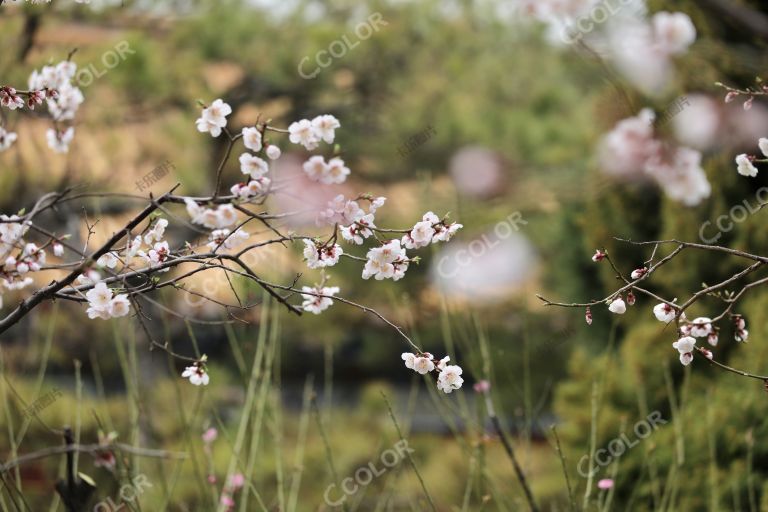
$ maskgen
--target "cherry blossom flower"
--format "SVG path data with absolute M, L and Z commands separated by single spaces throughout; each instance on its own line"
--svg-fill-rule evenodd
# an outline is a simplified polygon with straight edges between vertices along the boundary
M 130 310 L 130 302 L 126 294 L 121 294 L 114 297 L 110 302 L 108 306 L 108 312 L 110 316 L 114 318 L 126 316 Z
M 691 322 L 691 327 L 690 336 L 697 337 L 705 337 L 709 335 L 712 331 L 712 320 L 707 317 L 698 317 Z
M 653 178 L 669 197 L 687 206 L 695 206 L 711 195 L 711 186 L 701 165 L 702 154 L 698 151 L 689 148 L 681 147 L 669 149 L 659 143 L 644 167 L 645 172 Z
M 198 362 L 191 366 L 185 368 L 185 369 L 181 376 L 184 378 L 188 378 L 191 383 L 196 386 L 204 386 L 209 384 L 210 378 L 204 363 L 205 361 L 205 355 L 202 361 Z
M 618 314 L 624 314 L 626 311 L 626 305 L 624 301 L 621 297 L 617 297 L 610 303 L 608 308 L 611 313 Z
M 707 341 L 710 345 L 714 347 L 717 346 L 718 342 L 718 334 L 716 330 L 712 330 L 707 337 Z
M 627 295 L 627 305 L 632 306 L 634 305 L 636 301 L 636 297 L 634 294 L 632 290 L 630 290 Z
M 593 317 L 592 315 L 591 308 L 588 306 L 586 309 L 585 316 L 585 320 L 588 325 L 591 325 L 593 321 Z
M 155 223 L 151 229 L 144 235 L 144 244 L 150 245 L 156 242 L 162 241 L 167 227 L 169 223 L 167 219 L 159 218 Z
M 335 157 L 330 160 L 327 165 L 327 171 L 321 180 L 322 183 L 327 184 L 340 184 L 346 181 L 347 176 L 351 173 L 350 169 L 346 167 L 344 162 L 341 158 Z
M 249 233 L 242 229 L 238 229 L 233 232 L 225 228 L 223 229 L 218 229 L 211 232 L 207 246 L 212 251 L 222 248 L 225 249 L 230 249 L 236 246 L 243 241 L 249 238 Z
M 311 122 L 312 129 L 317 139 L 320 139 L 329 144 L 334 143 L 335 134 L 335 130 L 341 126 L 339 121 L 333 115 L 322 115 L 314 118 Z
M 340 291 L 340 287 L 314 287 L 302 286 L 302 297 L 304 300 L 301 307 L 306 311 L 318 315 L 324 311 L 333 304 L 333 300 L 329 296 L 333 296 Z M 322 297 L 314 294 L 324 295 L 327 297 Z
M 481 380 L 474 384 L 473 388 L 475 392 L 480 393 L 486 393 L 491 390 L 490 389 L 490 382 L 486 380 Z
M 218 432 L 216 428 L 211 427 L 206 430 L 201 436 L 204 443 L 209 444 L 216 440 L 218 436 Z
M 25 104 L 23 100 L 20 96 L 16 94 L 16 89 L 11 87 L 0 87 L 0 106 L 6 107 L 10 110 L 15 110 L 19 108 L 23 108 Z
M 343 238 L 358 245 L 362 245 L 364 240 L 373 235 L 373 231 L 369 228 L 375 228 L 374 219 L 373 214 L 368 214 L 355 221 L 355 223 L 349 226 L 341 226 L 340 231 Z
M 763 156 L 768 157 L 768 138 L 760 138 L 758 142 L 758 145 L 763 155 Z
M 53 252 L 55 256 L 60 257 L 62 256 L 64 252 L 64 248 L 62 244 L 58 243 L 54 243 L 52 246 Z
M 598 250 L 597 249 L 595 253 L 592 257 L 592 261 L 595 262 L 599 262 L 603 260 L 606 256 L 606 253 L 602 251 Z
M 309 268 L 313 269 L 332 266 L 336 264 L 343 253 L 343 249 L 338 244 L 319 246 L 312 240 L 304 239 L 305 247 L 303 253 Z
M 680 355 L 680 361 L 685 367 L 692 361 L 693 357 L 693 350 L 695 349 L 696 339 L 692 337 L 688 336 L 684 336 L 677 341 L 672 344 L 673 348 L 677 349 Z
M 302 167 L 307 177 L 316 182 L 323 182 L 328 174 L 329 172 L 329 167 L 324 158 L 318 154 L 310 158 L 304 163 Z
M 319 144 L 319 139 L 310 121 L 305 119 L 289 124 L 289 139 L 291 143 L 303 145 L 309 151 L 316 149 Z
M 11 147 L 11 146 L 17 139 L 17 134 L 14 132 L 10 132 L 6 130 L 0 125 L 0 152 L 4 151 Z
M 197 130 L 203 133 L 208 132 L 214 137 L 218 137 L 221 133 L 222 129 L 226 127 L 227 123 L 226 116 L 232 113 L 232 108 L 221 99 L 217 99 L 208 107 L 203 109 L 200 118 L 196 120 Z
M 436 366 L 432 360 L 431 355 L 426 354 L 423 356 L 419 356 L 415 357 L 413 364 L 413 369 L 418 373 L 424 375 L 434 370 Z
M 115 253 L 110 251 L 101 256 L 96 262 L 98 266 L 103 267 L 107 267 L 111 269 L 115 268 L 119 262 L 119 261 Z
M 679 55 L 687 52 L 688 48 L 696 39 L 696 29 L 691 19 L 687 14 L 680 12 L 671 13 L 663 11 L 655 14 L 652 19 L 652 23 L 656 42 L 664 52 L 673 55 Z
M 269 178 L 263 177 L 247 182 L 249 183 L 239 183 L 232 186 L 230 190 L 232 194 L 245 200 L 259 195 L 266 192 L 269 188 L 271 181 Z
M 401 354 L 401 358 L 405 363 L 406 368 L 413 369 L 414 369 L 416 357 L 413 353 L 409 353 L 407 352 Z
M 676 313 L 675 308 L 665 303 L 660 303 L 653 307 L 653 312 L 656 318 L 660 321 L 668 324 L 675 319 Z
M 437 383 L 438 389 L 448 394 L 462 386 L 463 382 L 461 375 L 463 371 L 461 367 L 457 365 L 446 365 L 440 372 Z
M 243 142 L 246 148 L 256 152 L 260 151 L 262 148 L 262 137 L 261 133 L 257 128 L 253 127 L 246 127 L 241 130 Z
M 115 317 L 121 317 L 127 315 L 130 310 L 130 304 L 127 295 L 121 294 L 113 297 L 113 293 L 104 282 L 99 282 L 90 290 L 86 294 L 89 306 L 87 313 L 90 319 L 100 318 L 105 320 Z
M 46 132 L 47 142 L 49 146 L 54 152 L 61 153 L 67 153 L 69 149 L 69 145 L 74 137 L 74 127 L 70 127 L 62 132 L 53 128 L 48 129 Z
M 740 154 L 735 159 L 737 166 L 737 172 L 741 175 L 748 177 L 755 177 L 758 173 L 758 169 L 754 166 L 752 162 L 753 158 L 745 154 Z
M 410 249 L 416 249 L 428 246 L 432 241 L 435 231 L 432 226 L 432 222 L 428 220 L 424 220 L 416 223 L 409 233 L 402 237 L 402 243 L 405 248 Z
M 268 163 L 259 157 L 246 153 L 242 153 L 239 158 L 242 173 L 248 175 L 255 180 L 263 177 L 269 170 Z
M 649 268 L 645 267 L 641 268 L 635 269 L 631 274 L 631 278 L 635 280 L 636 280 L 642 277 L 647 274 Z
M 362 273 L 362 278 L 366 280 L 373 276 L 376 280 L 381 280 L 390 278 L 396 281 L 403 277 L 408 267 L 408 261 L 405 249 L 401 247 L 400 240 L 395 239 L 379 247 L 370 249 L 367 254 L 367 260 Z

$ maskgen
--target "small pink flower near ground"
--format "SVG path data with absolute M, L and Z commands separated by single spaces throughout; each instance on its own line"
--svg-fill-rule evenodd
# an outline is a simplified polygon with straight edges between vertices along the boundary
M 597 484 L 598 488 L 604 490 L 611 489 L 614 485 L 614 481 L 611 479 L 601 479 Z
M 202 440 L 207 444 L 209 444 L 216 440 L 218 433 L 216 428 L 209 428 L 204 432 L 202 436 Z
M 486 380 L 482 380 L 473 385 L 475 392 L 480 393 L 484 393 L 489 391 L 490 389 L 490 383 Z

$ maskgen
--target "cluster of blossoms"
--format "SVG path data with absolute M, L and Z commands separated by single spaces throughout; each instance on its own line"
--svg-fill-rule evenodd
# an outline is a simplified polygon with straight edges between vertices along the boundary
M 312 180 L 324 184 L 340 184 L 344 182 L 351 171 L 345 164 L 341 158 L 335 157 L 326 162 L 323 156 L 315 155 L 303 164 L 303 169 L 306 175 Z
M 130 310 L 130 302 L 126 294 L 113 295 L 113 291 L 103 282 L 98 282 L 93 288 L 86 292 L 86 296 L 89 306 L 87 310 L 88 318 L 93 319 L 100 318 L 105 320 L 113 318 L 126 316 Z
M 340 257 L 343 253 L 343 249 L 338 244 L 332 243 L 321 244 L 314 240 L 304 239 L 305 249 L 304 247 L 303 255 L 307 262 L 307 266 L 311 269 L 315 269 L 334 266 L 338 262 Z
M 0 86 L 0 106 L 13 110 L 26 108 L 33 110 L 45 101 L 50 115 L 54 122 L 54 126 L 46 131 L 46 138 L 49 148 L 58 153 L 66 153 L 74 136 L 74 128 L 70 126 L 63 126 L 66 122 L 71 122 L 84 100 L 83 92 L 73 82 L 77 68 L 74 62 L 68 60 L 61 62 L 54 66 L 45 66 L 40 71 L 34 70 L 28 80 L 29 91 L 19 92 L 14 88 L 7 86 Z M 0 152 L 7 150 L 17 140 L 17 133 L 8 131 L 0 125 Z M 26 95 L 26 101 L 21 97 Z
M 433 243 L 449 241 L 456 232 L 464 226 L 457 223 L 452 223 L 448 224 L 445 220 L 441 220 L 431 211 L 423 215 L 422 221 L 416 223 L 412 229 L 402 237 L 402 245 L 408 249 L 417 249 L 425 247 Z
M 376 228 L 374 223 L 376 210 L 385 204 L 386 198 L 380 197 L 374 199 L 369 196 L 362 196 L 355 200 L 347 199 L 340 194 L 327 204 L 327 206 L 318 213 L 316 221 L 317 225 L 339 225 L 342 236 L 347 241 L 361 246 L 364 240 L 373 235 L 372 229 Z M 358 202 L 361 198 L 370 201 L 368 212 L 361 208 Z
M 0 260 L 3 264 L 0 274 L 0 307 L 2 307 L 2 295 L 5 290 L 20 290 L 32 284 L 33 280 L 28 273 L 40 271 L 46 260 L 46 252 L 33 243 L 28 243 L 23 239 L 29 229 L 29 223 L 23 221 L 17 215 L 9 216 L 0 214 Z
M 741 175 L 749 177 L 756 177 L 758 173 L 758 170 L 754 164 L 755 162 L 759 162 L 763 163 L 768 162 L 768 138 L 760 138 L 758 142 L 759 149 L 765 158 L 760 160 L 756 155 L 741 154 L 736 157 L 735 161 L 737 165 L 737 172 Z
M 229 204 L 219 205 L 216 209 L 204 208 L 192 199 L 186 197 L 185 202 L 187 211 L 193 223 L 202 225 L 210 229 L 222 229 L 233 225 L 237 220 L 237 213 L 233 205 Z
M 701 165 L 702 154 L 697 150 L 682 146 L 676 146 L 655 138 L 653 122 L 656 115 L 649 109 L 643 109 L 639 115 L 622 120 L 603 139 L 600 146 L 599 157 L 602 170 L 608 174 L 628 179 L 651 180 L 661 187 L 670 198 L 687 206 L 695 206 L 711 195 L 711 186 Z
M 211 232 L 207 246 L 212 252 L 220 248 L 226 249 L 230 249 L 236 246 L 243 241 L 247 240 L 250 235 L 244 229 L 237 229 L 233 232 L 226 228 L 224 229 L 218 229 Z
M 437 385 L 438 389 L 448 394 L 457 389 L 461 388 L 464 379 L 461 376 L 463 371 L 461 367 L 457 365 L 449 365 L 450 357 L 447 356 L 436 362 L 433 355 L 429 353 L 415 354 L 406 352 L 401 355 L 406 367 L 413 370 L 422 375 L 438 370 Z
M 708 344 L 713 347 L 717 347 L 719 340 L 719 328 L 714 325 L 714 321 L 708 317 L 698 317 L 689 321 L 684 313 L 673 303 L 662 302 L 653 307 L 653 314 L 658 321 L 668 324 L 676 320 L 680 339 L 673 343 L 673 347 L 679 351 L 681 364 L 688 365 L 692 360 L 696 342 L 696 338 L 706 338 Z M 634 305 L 636 298 L 630 289 L 625 303 L 620 293 L 608 301 L 608 310 L 615 314 L 625 314 L 628 305 Z M 738 342 L 746 342 L 749 335 L 743 316 L 738 314 L 730 314 L 734 324 L 734 339 Z M 641 267 L 631 272 L 631 278 L 636 280 L 646 276 L 649 272 L 648 267 Z M 593 261 L 598 262 L 607 258 L 607 254 L 603 251 L 597 250 L 592 257 Z M 698 348 L 700 352 L 710 359 L 714 356 L 708 349 Z M 592 324 L 592 313 L 588 306 L 586 312 L 586 320 L 588 324 Z
M 396 281 L 402 278 L 407 270 L 410 261 L 407 256 L 405 248 L 401 246 L 400 240 L 396 239 L 388 242 L 381 246 L 370 249 L 366 256 L 367 260 L 363 269 L 362 278 L 366 280 L 373 276 L 376 280 L 391 279 Z
M 303 310 L 318 315 L 323 312 L 333 304 L 333 300 L 329 298 L 340 292 L 340 287 L 334 287 L 316 286 L 314 287 L 302 286 L 302 298 L 304 299 L 302 305 Z
M 685 54 L 697 38 L 697 31 L 690 17 L 682 12 L 659 12 L 648 18 L 648 7 L 645 0 L 623 0 L 615 2 L 606 2 L 602 0 L 520 0 L 523 17 L 540 21 L 546 25 L 548 39 L 555 45 L 572 45 L 578 42 L 587 43 L 614 64 L 620 73 L 635 86 L 647 94 L 658 94 L 665 91 L 674 78 L 673 58 Z
M 333 144 L 335 137 L 335 130 L 340 127 L 340 123 L 334 116 L 326 114 L 318 116 L 311 120 L 303 119 L 293 123 L 288 127 L 289 135 L 289 139 L 291 143 L 303 145 L 309 152 L 315 149 L 319 146 L 320 140 L 328 144 Z

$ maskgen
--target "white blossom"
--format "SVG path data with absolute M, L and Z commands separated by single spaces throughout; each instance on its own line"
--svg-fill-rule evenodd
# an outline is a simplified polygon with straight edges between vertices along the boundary
M 663 11 L 655 14 L 652 19 L 652 23 L 654 30 L 655 41 L 665 53 L 676 55 L 684 54 L 696 39 L 696 29 L 691 19 L 687 14 L 680 12 L 671 13 Z
M 221 99 L 217 99 L 209 107 L 202 109 L 201 117 L 196 120 L 197 129 L 201 132 L 208 132 L 214 137 L 218 137 L 221 133 L 222 129 L 227 125 L 227 117 L 232 111 L 231 107 Z
M 316 138 L 324 141 L 329 144 L 334 143 L 335 134 L 335 130 L 341 126 L 339 121 L 333 115 L 322 115 L 314 118 L 311 122 L 312 129 Z
M 329 171 L 329 165 L 321 155 L 316 155 L 311 157 L 304 163 L 302 167 L 306 175 L 312 180 L 318 182 L 326 182 Z
M 155 223 L 152 228 L 148 230 L 144 237 L 144 244 L 150 245 L 156 242 L 162 241 L 166 229 L 169 223 L 167 219 L 163 218 L 159 218 Z
M 74 127 L 70 127 L 62 132 L 53 128 L 49 128 L 46 132 L 47 143 L 54 152 L 61 153 L 67 153 L 69 149 L 69 145 L 74 137 Z
M 97 265 L 101 267 L 107 267 L 111 269 L 115 268 L 119 262 L 119 261 L 115 253 L 110 251 L 99 257 L 97 261 Z
M 318 315 L 324 311 L 333 304 L 333 300 L 328 296 L 333 296 L 340 291 L 340 287 L 314 287 L 302 286 L 302 297 L 304 300 L 301 307 L 306 311 Z M 324 295 L 324 297 L 319 296 L 314 294 Z
M 208 374 L 204 366 L 196 364 L 188 367 L 187 366 L 181 376 L 184 378 L 188 378 L 191 383 L 196 386 L 204 385 L 202 386 L 208 385 L 210 379 Z
M 677 341 L 672 344 L 673 348 L 677 349 L 679 353 L 681 363 L 686 366 L 692 361 L 693 357 L 693 350 L 695 349 L 696 339 L 692 337 L 688 336 L 684 336 Z
M 439 373 L 437 384 L 438 389 L 448 394 L 462 386 L 463 382 L 461 375 L 463 370 L 459 365 L 446 365 Z
M 624 314 L 626 311 L 626 305 L 624 301 L 621 297 L 618 297 L 610 303 L 608 308 L 610 312 L 617 314 Z
M 379 247 L 370 249 L 367 254 L 367 260 L 362 273 L 362 278 L 366 280 L 373 276 L 376 280 L 381 280 L 390 278 L 396 281 L 403 277 L 408 267 L 408 261 L 405 248 L 401 247 L 400 240 L 395 239 Z
M 737 172 L 741 175 L 749 177 L 755 177 L 758 173 L 758 169 L 753 165 L 752 161 L 748 155 L 744 154 L 740 154 L 735 159 L 737 166 Z
M 242 153 L 239 158 L 242 173 L 248 175 L 253 179 L 258 179 L 264 176 L 268 172 L 269 168 L 267 162 L 257 156 L 252 155 L 248 153 Z
M 316 149 L 319 144 L 319 140 L 313 127 L 311 122 L 305 119 L 289 124 L 289 139 L 291 143 L 303 145 L 309 151 Z
M 303 254 L 309 268 L 313 269 L 332 266 L 336 264 L 343 253 L 343 249 L 338 244 L 319 246 L 312 240 L 304 239 L 305 246 Z
M 261 133 L 257 128 L 253 127 L 246 127 L 241 130 L 243 142 L 246 148 L 256 152 L 260 151 L 262 148 L 262 137 Z
M 763 155 L 763 156 L 768 157 L 768 138 L 760 138 L 758 142 L 758 145 Z
M 4 127 L 0 126 L 0 152 L 7 150 L 17 139 L 17 135 L 15 132 L 11 132 L 7 131 Z
M 699 317 L 694 319 L 691 323 L 691 328 L 690 335 L 694 337 L 705 337 L 709 335 L 712 331 L 712 320 L 707 317 Z
M 676 312 L 674 308 L 668 304 L 664 303 L 660 303 L 653 307 L 653 312 L 656 318 L 660 321 L 666 323 L 670 323 L 675 318 Z

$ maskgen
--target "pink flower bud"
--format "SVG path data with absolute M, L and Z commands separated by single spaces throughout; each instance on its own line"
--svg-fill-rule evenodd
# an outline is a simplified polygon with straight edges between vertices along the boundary
M 634 294 L 632 290 L 630 290 L 627 296 L 627 304 L 631 306 L 635 304 L 636 300 L 636 296 Z
M 647 274 L 648 270 L 648 268 L 647 267 L 643 267 L 641 268 L 635 269 L 631 274 L 632 279 L 638 279 L 642 277 Z
M 592 261 L 597 262 L 602 261 L 606 256 L 605 252 L 598 250 L 597 249 L 595 253 L 592 257 Z
M 587 324 L 590 325 L 592 324 L 593 319 L 590 307 L 587 307 L 586 310 L 585 315 L 585 319 Z
M 725 97 L 725 103 L 731 103 L 738 95 L 738 93 L 734 91 L 730 91 Z

